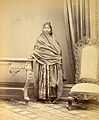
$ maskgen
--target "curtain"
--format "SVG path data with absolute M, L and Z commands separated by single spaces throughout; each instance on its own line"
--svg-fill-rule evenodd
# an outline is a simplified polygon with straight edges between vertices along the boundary
M 73 80 L 75 80 L 75 61 L 73 51 L 73 47 L 78 41 L 84 37 L 91 38 L 93 39 L 90 39 L 96 42 L 97 40 L 99 43 L 98 39 L 99 35 L 99 11 L 98 13 L 99 9 L 98 4 L 99 4 L 99 0 L 63 0 L 64 10 L 65 27 L 66 29 L 66 38 L 68 50 L 69 58 L 71 64 L 72 74 Z

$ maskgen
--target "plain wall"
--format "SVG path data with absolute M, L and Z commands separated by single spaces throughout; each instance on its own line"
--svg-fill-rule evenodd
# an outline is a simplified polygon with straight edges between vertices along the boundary
M 33 47 L 35 43 L 37 37 L 41 32 L 42 26 L 46 21 L 50 21 L 52 24 L 54 32 L 62 48 L 63 54 L 63 59 L 64 77 L 65 79 L 70 80 L 72 75 L 71 76 L 71 71 L 68 52 L 66 37 L 65 32 L 66 32 L 64 20 L 63 3 L 63 1 L 61 0 L 0 0 L 0 57 L 15 58 L 25 58 L 29 56 L 32 52 Z

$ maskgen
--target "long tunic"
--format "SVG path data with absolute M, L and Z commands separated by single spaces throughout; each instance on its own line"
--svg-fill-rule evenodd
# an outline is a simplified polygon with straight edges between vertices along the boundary
M 63 83 L 62 76 L 62 54 L 60 46 L 56 39 L 52 36 L 48 35 L 42 33 L 38 38 L 34 47 L 33 51 L 32 56 L 35 60 L 34 65 L 33 64 L 34 68 L 33 71 L 34 69 L 35 88 L 36 94 L 38 97 L 39 98 L 44 99 L 48 99 L 52 97 L 58 98 L 61 95 Z

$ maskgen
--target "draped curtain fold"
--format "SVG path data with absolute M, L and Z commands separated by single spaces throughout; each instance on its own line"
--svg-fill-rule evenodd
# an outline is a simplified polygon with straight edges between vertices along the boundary
M 98 13 L 99 9 L 98 4 L 99 4 L 99 0 L 63 0 L 64 10 L 65 27 L 66 29 L 66 38 L 68 50 L 69 58 L 71 64 L 72 74 L 73 79 L 75 79 L 75 62 L 74 58 L 73 49 L 74 44 L 80 40 L 84 37 L 91 38 L 96 42 L 99 42 L 98 38 L 99 36 L 99 11 Z

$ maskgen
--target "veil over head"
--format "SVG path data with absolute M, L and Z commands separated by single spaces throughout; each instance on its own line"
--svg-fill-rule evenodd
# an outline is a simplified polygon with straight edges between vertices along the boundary
M 45 34 L 42 32 L 39 37 L 38 37 L 35 45 L 33 51 L 33 56 L 39 63 L 44 64 L 50 65 L 55 64 L 57 63 L 62 64 L 62 54 L 60 46 L 56 39 L 53 35 L 49 35 Z M 47 22 L 42 26 L 47 25 L 48 25 L 52 27 L 50 22 Z

